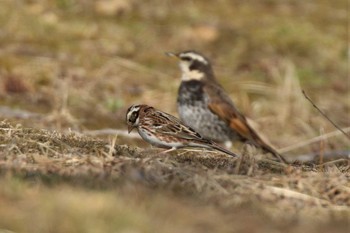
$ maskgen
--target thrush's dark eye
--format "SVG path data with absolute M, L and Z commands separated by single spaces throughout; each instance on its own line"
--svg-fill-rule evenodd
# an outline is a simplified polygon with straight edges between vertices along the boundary
M 186 61 L 190 61 L 193 60 L 189 57 L 181 57 L 181 60 Z

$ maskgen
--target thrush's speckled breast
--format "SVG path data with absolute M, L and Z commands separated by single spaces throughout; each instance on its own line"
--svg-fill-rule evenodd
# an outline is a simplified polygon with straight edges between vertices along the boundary
M 178 112 L 181 118 L 185 123 L 189 125 L 195 129 L 203 135 L 209 138 L 218 142 L 224 142 L 239 139 L 240 135 L 227 126 L 226 122 L 224 121 L 217 115 L 208 109 L 208 105 L 210 101 L 210 97 L 203 90 L 205 83 L 197 80 L 192 80 L 188 81 L 182 81 L 178 93 L 177 103 L 178 107 Z
M 177 101 L 179 116 L 183 122 L 193 128 L 203 136 L 215 141 L 229 145 L 233 141 L 237 140 L 247 142 L 263 149 L 264 151 L 272 153 L 275 157 L 284 162 L 285 160 L 278 152 L 265 142 L 261 138 L 256 132 L 248 123 L 245 117 L 236 107 L 230 98 L 216 79 L 210 62 L 206 57 L 199 53 L 194 51 L 187 51 L 178 53 L 166 53 L 179 59 L 179 65 L 182 73 L 181 80 L 181 84 L 179 88 Z

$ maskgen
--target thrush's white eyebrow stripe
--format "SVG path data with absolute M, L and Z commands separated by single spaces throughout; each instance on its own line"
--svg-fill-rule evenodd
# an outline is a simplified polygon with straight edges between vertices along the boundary
M 197 60 L 205 64 L 208 64 L 208 61 L 202 56 L 198 54 L 191 52 L 187 52 L 189 53 L 185 53 L 178 55 L 181 57 L 179 58 L 184 57 L 190 57 L 194 60 Z

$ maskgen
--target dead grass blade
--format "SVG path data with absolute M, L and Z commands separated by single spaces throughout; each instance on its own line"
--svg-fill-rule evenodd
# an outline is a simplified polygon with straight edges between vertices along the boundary
M 282 188 L 271 186 L 266 186 L 265 188 L 269 189 L 274 194 L 283 196 L 287 198 L 291 198 L 300 200 L 305 201 L 311 201 L 316 204 L 319 205 L 332 205 L 329 201 L 325 200 L 302 193 L 292 190 L 284 188 Z
M 334 160 L 327 162 L 325 162 L 321 164 L 316 166 L 316 167 L 321 168 L 322 168 L 327 165 L 337 164 L 342 162 L 346 162 L 350 160 L 348 159 L 336 159 L 338 160 Z
M 291 151 L 299 148 L 304 147 L 311 144 L 319 141 L 322 140 L 337 136 L 341 135 L 343 133 L 338 130 L 334 131 L 312 138 L 308 140 L 305 140 L 296 144 L 285 147 L 278 150 L 279 153 L 283 153 Z M 350 132 L 350 127 L 346 127 L 348 128 L 343 128 L 342 131 L 346 132 Z
M 134 132 L 128 133 L 127 130 L 122 130 L 106 128 L 107 129 L 93 130 L 87 130 L 82 133 L 85 135 L 95 136 L 108 135 L 113 135 L 122 136 L 128 138 L 140 138 L 140 136 L 136 133 Z

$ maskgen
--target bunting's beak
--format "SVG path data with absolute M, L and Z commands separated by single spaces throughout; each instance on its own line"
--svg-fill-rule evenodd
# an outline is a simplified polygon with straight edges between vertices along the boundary
M 132 125 L 128 125 L 128 133 L 130 133 L 134 128 Z

